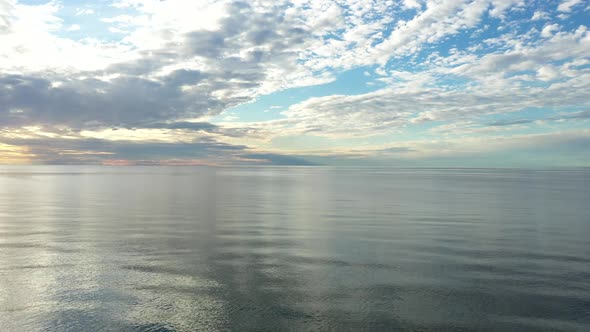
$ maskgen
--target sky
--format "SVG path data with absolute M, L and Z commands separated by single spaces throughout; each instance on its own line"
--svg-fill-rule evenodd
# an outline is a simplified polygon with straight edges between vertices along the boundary
M 0 164 L 200 165 L 316 165 L 434 167 L 588 167 L 590 161 L 590 0 L 254 0 L 98 0 L 92 1 L 0 0 Z

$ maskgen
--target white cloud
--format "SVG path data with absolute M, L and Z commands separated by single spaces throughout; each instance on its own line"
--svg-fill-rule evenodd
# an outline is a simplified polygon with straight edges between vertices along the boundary
M 491 8 L 490 15 L 500 17 L 512 6 L 522 4 L 517 0 L 489 0 L 467 1 L 448 0 L 436 2 L 428 2 L 426 10 L 418 14 L 411 20 L 398 25 L 398 26 L 384 42 L 376 46 L 373 56 L 377 57 L 379 63 L 384 63 L 393 55 L 404 55 L 416 52 L 421 49 L 424 44 L 431 44 L 439 41 L 462 30 L 474 27 L 481 21 L 483 14 Z
M 13 10 L 14 2 L 10 0 L 0 0 L 0 34 L 3 34 L 8 32 L 11 27 L 12 14 Z
M 90 8 L 77 8 L 76 11 L 75 15 L 78 16 L 91 15 L 95 14 L 95 10 Z
M 25 5 L 6 0 L 0 1 L 0 112 L 0 124 L 13 128 L 32 125 L 90 131 L 96 134 L 108 127 L 129 128 L 119 134 L 144 139 L 149 136 L 191 138 L 178 132 L 199 126 L 182 124 L 183 128 L 174 128 L 174 123 L 190 120 L 201 121 L 238 105 L 250 102 L 263 95 L 286 89 L 330 82 L 343 70 L 364 66 L 361 71 L 374 87 L 385 87 L 373 92 L 356 95 L 331 95 L 305 100 L 285 108 L 282 119 L 248 124 L 239 123 L 233 115 L 221 116 L 225 130 L 215 128 L 204 135 L 219 140 L 252 140 L 266 145 L 273 138 L 289 135 L 321 137 L 328 140 L 372 138 L 402 132 L 426 123 L 437 128 L 428 134 L 443 134 L 454 129 L 466 135 L 474 135 L 513 130 L 509 126 L 477 127 L 481 117 L 539 107 L 551 109 L 588 105 L 590 86 L 590 35 L 584 25 L 573 29 L 567 23 L 555 24 L 555 8 L 534 11 L 532 20 L 547 20 L 541 32 L 523 21 L 509 21 L 510 15 L 530 4 L 520 0 L 442 0 L 438 1 L 328 0 L 255 0 L 251 1 L 121 0 L 113 4 L 120 12 L 100 19 L 110 34 L 105 40 L 95 39 L 88 27 L 88 38 L 76 40 L 66 38 L 59 32 L 80 30 L 80 26 L 62 19 L 56 1 L 41 5 Z M 571 12 L 579 2 L 568 0 L 558 5 L 562 14 Z M 450 44 L 461 33 L 469 34 L 468 47 Z M 490 18 L 502 20 L 500 32 L 482 23 Z M 75 15 L 93 15 L 95 9 L 79 7 Z M 495 36 L 483 41 L 477 39 L 489 33 Z
M 541 36 L 547 38 L 551 37 L 554 33 L 554 32 L 559 31 L 560 27 L 558 24 L 548 24 L 542 29 Z
M 346 96 L 340 95 L 315 98 L 293 105 L 284 113 L 287 119 L 254 124 L 257 129 L 264 130 L 266 136 L 289 135 L 309 135 L 330 137 L 336 139 L 390 134 L 426 122 L 442 122 L 441 126 L 448 126 L 460 121 L 475 121 L 484 116 L 517 112 L 529 108 L 560 109 L 590 105 L 590 70 L 586 66 L 590 61 L 590 35 L 584 26 L 572 31 L 553 34 L 547 38 L 525 44 L 510 35 L 498 42 L 501 47 L 496 52 L 478 56 L 464 52 L 456 52 L 446 57 L 433 56 L 428 69 L 416 72 L 378 69 L 380 80 L 388 84 L 387 88 L 366 94 Z M 469 83 L 445 87 L 444 82 L 459 77 L 468 77 Z M 495 132 L 506 128 L 478 128 L 477 132 Z M 524 80 L 542 83 L 534 85 L 522 84 Z
M 559 4 L 557 8 L 558 11 L 568 13 L 572 11 L 572 8 L 583 2 L 582 0 L 565 0 Z
M 549 19 L 549 14 L 545 12 L 541 11 L 535 11 L 532 17 L 531 16 L 531 20 L 535 21 L 540 20 L 545 20 Z
M 85 70 L 92 70 L 104 67 L 114 62 L 123 61 L 130 58 L 128 51 L 130 47 L 114 42 L 103 42 L 93 39 L 77 41 L 61 37 L 56 34 L 61 30 L 66 30 L 77 27 L 73 25 L 65 27 L 62 19 L 58 17 L 59 5 L 53 1 L 42 5 L 31 5 L 17 4 L 13 5 L 9 16 L 10 32 L 0 35 L 0 60 L 2 64 L 1 70 L 14 73 L 41 72 L 47 71 L 71 74 Z
M 537 71 L 537 77 L 542 81 L 548 81 L 553 80 L 559 77 L 560 76 L 558 71 L 554 66 L 548 65 L 547 65 L 540 67 Z
M 76 24 L 74 24 L 70 26 L 65 30 L 70 31 L 77 31 L 81 29 L 80 25 Z
M 110 27 L 107 29 L 111 32 L 119 34 L 124 34 L 128 33 L 128 31 L 115 27 Z
M 403 3 L 404 7 L 409 8 L 414 8 L 418 9 L 422 8 L 422 5 L 421 1 L 415 0 L 403 0 Z

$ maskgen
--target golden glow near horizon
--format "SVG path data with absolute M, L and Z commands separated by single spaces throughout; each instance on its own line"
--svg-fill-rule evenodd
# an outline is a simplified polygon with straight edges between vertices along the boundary
M 34 154 L 29 153 L 28 148 L 24 147 L 9 145 L 0 143 L 0 164 L 27 164 L 31 162 L 34 156 Z

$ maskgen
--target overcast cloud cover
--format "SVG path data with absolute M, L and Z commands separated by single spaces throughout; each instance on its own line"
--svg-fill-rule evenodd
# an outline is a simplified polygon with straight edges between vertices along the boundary
M 503 0 L 373 0 L 260 0 L 248 1 L 198 0 L 30 1 L 0 0 L 0 163 L 93 164 L 201 164 L 210 165 L 243 164 L 457 166 L 590 166 L 590 0 L 543 1 Z

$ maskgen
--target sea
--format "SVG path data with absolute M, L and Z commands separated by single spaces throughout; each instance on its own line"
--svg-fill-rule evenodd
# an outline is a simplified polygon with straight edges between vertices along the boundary
M 0 331 L 8 331 L 518 331 L 590 331 L 590 169 L 523 169 L 306 167 L 270 166 L 243 167 L 75 166 L 0 166 Z

